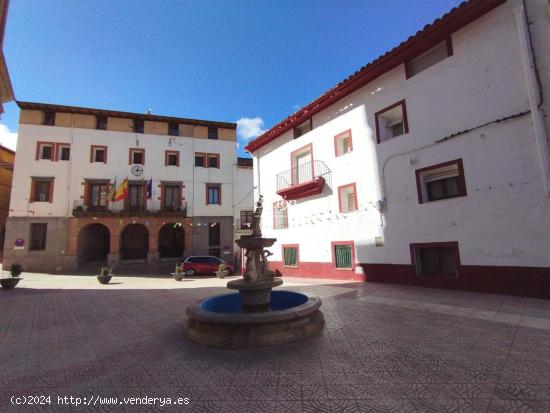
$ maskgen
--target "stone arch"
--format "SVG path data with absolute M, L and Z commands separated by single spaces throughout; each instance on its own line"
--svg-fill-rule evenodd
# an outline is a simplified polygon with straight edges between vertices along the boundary
M 149 230 L 145 225 L 137 223 L 133 223 L 126 226 L 122 231 L 120 237 L 120 253 L 121 259 L 147 259 L 147 255 L 149 251 Z
M 105 225 L 98 223 L 92 223 L 81 228 L 78 235 L 77 246 L 77 253 L 78 263 L 82 263 L 92 261 L 96 261 L 107 262 L 110 249 L 110 231 Z
M 158 235 L 158 249 L 160 258 L 177 257 L 182 258 L 185 247 L 185 232 L 183 226 L 172 223 L 167 223 L 160 228 Z

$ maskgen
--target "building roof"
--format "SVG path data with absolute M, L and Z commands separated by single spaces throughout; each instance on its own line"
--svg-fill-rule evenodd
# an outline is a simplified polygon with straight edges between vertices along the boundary
M 144 114 L 127 112 L 99 109 L 78 107 L 53 104 L 40 103 L 30 102 L 16 101 L 20 109 L 39 110 L 43 111 L 69 113 L 102 116 L 106 116 L 122 118 L 140 119 L 149 121 L 170 122 L 174 122 L 194 125 L 218 127 L 230 129 L 236 129 L 236 123 L 223 122 L 203 120 L 183 118 L 148 114 Z
M 447 38 L 454 32 L 474 21 L 506 1 L 507 0 L 469 0 L 464 2 L 422 29 L 394 48 L 370 62 L 307 105 L 282 121 L 246 145 L 245 150 L 253 152 L 309 119 L 314 115 L 367 84 L 390 70 L 423 53 Z
M 8 148 L 0 144 L 0 151 L 4 151 L 9 153 L 15 155 L 15 151 Z

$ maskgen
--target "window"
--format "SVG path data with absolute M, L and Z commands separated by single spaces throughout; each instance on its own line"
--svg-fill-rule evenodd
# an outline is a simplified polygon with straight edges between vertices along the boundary
M 46 246 L 47 230 L 47 223 L 33 223 L 29 226 L 31 227 L 30 244 L 29 249 L 34 251 L 41 250 L 45 250 Z
M 337 157 L 343 155 L 352 151 L 353 150 L 351 129 L 341 133 L 335 136 L 334 137 L 335 156 Z
M 288 228 L 288 211 L 287 206 L 280 202 L 275 202 L 273 205 L 273 225 L 274 229 L 284 229 Z
M 416 178 L 418 198 L 420 204 L 439 200 L 458 197 L 467 195 L 462 159 L 447 162 L 416 170 Z
M 134 132 L 137 133 L 143 133 L 144 131 L 144 121 L 141 119 L 135 119 L 133 120 L 133 124 Z
M 221 252 L 220 248 L 209 248 L 209 255 L 216 257 L 220 257 L 221 253 Z M 220 262 L 216 260 L 215 262 L 211 257 L 209 260 L 210 265 L 211 264 L 215 264 L 219 266 Z
M 252 219 L 254 212 L 255 211 L 249 210 L 244 210 L 240 211 L 240 228 L 243 229 L 250 229 L 251 227 Z
M 91 147 L 90 158 L 90 162 L 92 163 L 96 162 L 101 163 L 107 163 L 107 146 L 93 145 Z
M 311 118 L 306 121 L 300 125 L 294 128 L 294 139 L 295 139 L 307 133 L 312 130 L 312 120 Z
M 31 191 L 30 202 L 53 202 L 53 178 L 32 178 L 31 187 Z
M 38 160 L 40 159 L 49 160 L 53 160 L 53 155 L 54 149 L 53 149 L 55 144 L 50 142 L 37 142 L 36 158 L 34 159 Z
M 389 139 L 405 134 L 409 132 L 408 125 L 405 100 L 396 103 L 375 113 L 375 122 L 377 143 L 380 143 Z
M 146 188 L 146 184 L 141 182 L 137 183 L 129 183 L 128 188 L 128 209 L 131 211 L 143 211 L 147 209 Z
M 216 127 L 208 127 L 208 139 L 218 139 L 218 128 Z
M 55 112 L 45 112 L 44 121 L 44 125 L 53 126 L 55 126 Z
M 423 71 L 448 57 L 453 54 L 452 43 L 450 36 L 448 39 L 440 43 L 419 56 L 405 63 L 405 68 L 406 78 L 409 78 Z
M 107 117 L 105 116 L 98 116 L 97 118 L 96 129 L 101 130 L 107 130 Z
M 208 154 L 207 156 L 208 168 L 220 168 L 220 155 L 218 154 Z
M 172 136 L 179 136 L 179 124 L 176 122 L 169 122 L 168 127 L 168 134 Z
M 209 233 L 208 238 L 209 246 L 220 246 L 221 242 L 220 240 L 221 238 L 221 227 L 220 223 L 216 222 L 209 224 Z
M 221 188 L 220 184 L 207 184 L 206 187 L 206 194 L 207 198 L 206 201 L 207 205 L 216 204 L 222 205 L 221 204 Z
M 451 276 L 453 277 L 457 275 L 457 270 L 460 265 L 459 251 L 458 242 L 443 242 L 441 243 L 433 243 L 411 244 L 411 258 L 412 262 L 415 267 L 417 275 L 440 276 Z
M 64 161 L 69 161 L 70 159 L 70 145 L 66 144 L 58 144 L 57 147 L 57 160 Z
M 356 184 L 354 183 L 349 184 L 338 187 L 339 205 L 339 211 L 342 213 L 356 211 L 358 208 L 356 186 Z
M 297 244 L 292 244 L 294 245 L 282 245 L 283 257 L 283 262 L 285 267 L 298 267 L 298 248 L 299 248 Z
M 165 166 L 175 166 L 179 167 L 179 151 L 165 151 Z
M 181 184 L 163 184 L 163 199 L 162 206 L 163 210 L 168 211 L 176 211 L 180 209 L 181 203 Z
M 206 154 L 202 153 L 195 153 L 195 166 L 198 167 L 206 167 Z
M 351 270 L 354 268 L 354 245 L 353 241 L 340 241 L 336 242 L 332 242 L 332 248 L 333 262 L 336 269 L 340 269 Z
M 129 165 L 136 164 L 144 165 L 145 157 L 145 149 L 134 148 L 130 148 L 129 151 Z
M 291 160 L 292 176 L 291 174 L 292 185 L 296 185 L 307 182 L 312 181 L 314 176 L 313 163 L 312 150 L 312 146 L 311 144 L 294 151 L 291 154 Z
M 88 183 L 88 194 L 87 205 L 89 210 L 95 210 L 99 211 L 107 209 L 107 203 L 110 191 L 110 185 L 106 182 L 95 182 L 91 183 Z

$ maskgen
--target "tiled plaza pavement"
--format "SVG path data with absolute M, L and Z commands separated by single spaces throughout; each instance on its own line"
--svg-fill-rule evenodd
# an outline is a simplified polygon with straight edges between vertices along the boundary
M 97 411 L 268 412 L 474 411 L 493 412 L 550 411 L 550 301 L 512 297 L 369 283 L 344 284 L 326 281 L 289 288 L 322 296 L 326 328 L 323 333 L 306 341 L 277 348 L 252 351 L 227 351 L 204 348 L 185 341 L 181 335 L 185 307 L 199 298 L 222 292 L 226 281 L 214 279 L 179 283 L 169 279 L 114 278 L 115 285 L 101 286 L 92 277 L 68 277 L 25 274 L 25 280 L 13 291 L 0 291 L 0 412 L 28 411 L 77 412 Z M 57 405 L 57 395 L 81 397 L 189 397 L 191 404 L 174 407 L 144 406 L 94 406 L 65 407 Z M 9 404 L 11 395 L 52 395 L 52 405 L 41 410 L 34 406 L 18 408 Z

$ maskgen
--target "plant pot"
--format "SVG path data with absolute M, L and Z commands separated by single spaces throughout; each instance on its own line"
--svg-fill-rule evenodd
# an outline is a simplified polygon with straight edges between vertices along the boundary
M 97 276 L 98 281 L 102 284 L 108 284 L 110 281 L 112 277 L 112 275 L 109 275 L 105 276 Z
M 178 281 L 182 281 L 183 277 L 184 277 L 184 273 L 175 273 L 171 274 L 173 275 L 175 280 Z
M 0 284 L 3 290 L 4 289 L 13 289 L 19 282 L 22 278 L 16 277 L 13 277 L 9 278 L 1 278 L 0 280 Z

